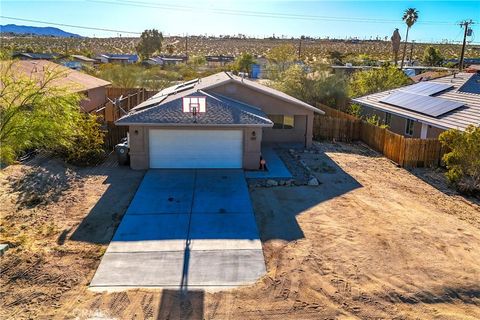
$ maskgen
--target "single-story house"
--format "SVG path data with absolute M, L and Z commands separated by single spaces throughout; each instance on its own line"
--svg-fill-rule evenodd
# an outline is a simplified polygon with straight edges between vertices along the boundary
M 33 79 L 42 80 L 46 71 L 52 71 L 65 74 L 51 83 L 54 85 L 68 88 L 72 92 L 77 92 L 84 95 L 86 97 L 80 103 L 81 110 L 85 112 L 89 112 L 103 106 L 107 99 L 106 92 L 106 86 L 110 85 L 110 82 L 86 74 L 46 60 L 18 60 L 11 62 L 4 61 L 3 63 L 13 63 L 12 68 L 13 72 L 25 75 Z
M 314 113 L 323 114 L 323 111 L 284 93 L 250 80 L 242 78 L 226 72 L 221 72 L 204 78 L 197 79 L 167 88 L 135 107 L 126 115 L 116 121 L 116 125 L 129 127 L 130 162 L 133 169 L 161 168 L 241 168 L 255 170 L 259 168 L 262 143 L 271 143 L 275 142 L 296 143 L 309 147 L 312 142 Z
M 22 60 L 45 60 L 52 61 L 57 60 L 61 58 L 61 55 L 54 53 L 39 53 L 19 52 L 15 52 L 17 53 L 12 54 L 12 58 Z
M 155 65 L 176 65 L 182 63 L 186 63 L 186 62 L 188 58 L 185 56 L 155 56 L 157 57 L 152 57 L 144 61 L 146 64 Z
M 93 67 L 97 65 L 98 63 L 98 61 L 94 59 L 81 55 L 71 55 L 72 61 L 80 63 L 83 66 L 89 67 Z
M 138 62 L 139 58 L 138 55 L 134 54 L 102 54 L 96 57 L 96 59 L 102 63 L 113 63 L 126 64 L 130 64 Z
M 465 130 L 469 125 L 480 126 L 480 73 L 458 73 L 453 75 L 438 78 L 431 81 L 425 81 L 393 90 L 385 91 L 353 99 L 353 102 L 362 106 L 362 112 L 367 115 L 375 114 L 379 117 L 381 122 L 389 126 L 391 131 L 410 137 L 419 138 L 437 138 L 444 130 L 452 129 Z
M 220 56 L 205 56 L 206 61 L 208 66 L 213 68 L 225 66 L 225 65 L 234 61 L 236 57 L 232 56 L 218 55 Z

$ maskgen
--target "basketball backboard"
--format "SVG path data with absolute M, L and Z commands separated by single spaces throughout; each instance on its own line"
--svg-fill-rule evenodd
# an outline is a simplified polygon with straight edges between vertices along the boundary
M 194 113 L 205 113 L 206 111 L 206 97 L 204 96 L 195 96 L 191 97 L 183 97 L 183 112 Z

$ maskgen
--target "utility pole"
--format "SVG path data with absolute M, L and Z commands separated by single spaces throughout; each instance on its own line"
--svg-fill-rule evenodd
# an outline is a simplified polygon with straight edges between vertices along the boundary
M 188 34 L 186 34 L 185 39 L 185 54 L 187 61 L 188 59 Z
M 464 62 L 464 58 L 466 43 L 466 38 L 470 31 L 469 26 L 475 23 L 470 19 L 469 21 L 466 20 L 460 23 L 460 27 L 464 27 L 464 35 L 462 48 L 460 60 L 459 65 L 459 71 L 461 71 L 463 70 Z
M 298 60 L 301 60 L 301 56 L 302 42 L 301 37 L 299 41 L 298 56 Z

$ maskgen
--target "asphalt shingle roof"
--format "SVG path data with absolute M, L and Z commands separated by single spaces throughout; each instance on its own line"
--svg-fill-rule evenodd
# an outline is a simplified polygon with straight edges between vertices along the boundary
M 160 104 L 147 108 L 135 111 L 123 117 L 116 122 L 117 125 L 147 124 L 152 125 L 241 125 L 257 125 L 271 127 L 273 124 L 261 110 L 251 106 L 217 95 L 200 91 L 185 95 L 189 97 L 196 96 L 206 96 L 206 113 L 198 113 L 195 118 L 192 113 L 183 112 L 183 96 L 177 98 L 165 103 Z

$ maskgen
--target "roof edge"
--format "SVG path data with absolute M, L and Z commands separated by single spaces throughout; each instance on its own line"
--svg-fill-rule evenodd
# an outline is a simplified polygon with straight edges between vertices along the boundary
M 183 123 L 126 123 L 118 123 L 119 119 L 115 123 L 116 126 L 134 126 L 157 127 L 230 127 L 234 128 L 257 127 L 272 127 L 274 123 L 268 124 L 205 124 L 193 123 L 189 124 Z
M 324 111 L 309 104 L 289 95 L 291 97 L 294 99 L 293 101 L 285 98 L 280 95 L 275 94 L 259 87 L 257 86 L 252 85 L 244 81 L 239 80 L 234 78 L 229 75 L 231 79 L 232 82 L 238 83 L 242 85 L 244 85 L 252 89 L 265 94 L 279 99 L 286 102 L 290 103 L 294 103 L 297 105 L 301 106 L 314 112 L 324 115 L 325 113 Z M 278 91 L 279 90 L 272 88 L 270 88 L 270 89 Z M 265 85 L 259 84 L 263 87 Z M 251 80 L 246 79 L 250 82 Z M 283 93 L 287 95 L 289 94 Z M 284 93 L 280 91 L 279 91 L 279 92 Z

